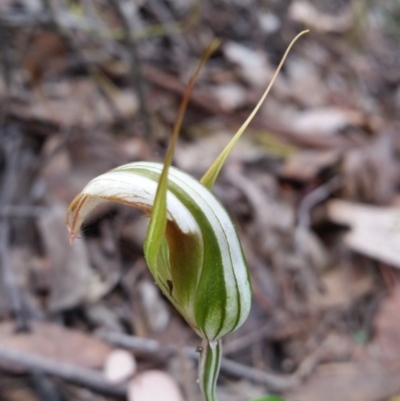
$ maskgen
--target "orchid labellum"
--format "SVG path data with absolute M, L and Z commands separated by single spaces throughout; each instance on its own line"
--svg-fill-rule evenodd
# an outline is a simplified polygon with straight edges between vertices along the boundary
M 205 401 L 217 401 L 215 390 L 221 359 L 221 338 L 239 327 L 247 318 L 251 304 L 251 287 L 247 267 L 236 230 L 226 211 L 210 190 L 231 150 L 257 112 L 268 93 L 292 45 L 306 31 L 299 34 L 289 46 L 270 84 L 255 109 L 203 177 L 200 182 L 186 173 L 171 166 L 175 146 L 179 133 L 185 109 L 196 78 L 203 65 L 215 48 L 215 43 L 210 47 L 200 63 L 189 84 L 180 108 L 164 164 L 149 162 L 136 162 L 123 165 L 93 179 L 71 203 L 67 212 L 67 221 L 72 240 L 78 235 L 81 225 L 94 208 L 104 202 L 111 201 L 129 205 L 142 210 L 150 216 L 144 250 L 146 260 L 157 285 L 193 329 L 203 340 L 199 369 L 199 381 Z

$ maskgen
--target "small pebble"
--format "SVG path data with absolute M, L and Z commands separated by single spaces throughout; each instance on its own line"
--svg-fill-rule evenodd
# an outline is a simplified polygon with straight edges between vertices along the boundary
M 150 370 L 137 375 L 133 378 L 128 385 L 128 401 L 185 401 L 177 384 L 172 377 L 162 371 Z
M 111 352 L 107 358 L 104 368 L 104 374 L 105 378 L 109 383 L 114 384 L 118 384 L 123 382 L 127 380 L 135 374 L 136 370 L 136 360 L 130 352 L 120 349 L 118 349 Z

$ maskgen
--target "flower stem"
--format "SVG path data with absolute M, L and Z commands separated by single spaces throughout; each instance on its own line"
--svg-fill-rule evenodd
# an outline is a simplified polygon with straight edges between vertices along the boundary
M 218 401 L 216 394 L 216 384 L 219 373 L 222 355 L 222 344 L 221 340 L 210 342 L 203 340 L 199 363 L 199 384 L 205 401 Z

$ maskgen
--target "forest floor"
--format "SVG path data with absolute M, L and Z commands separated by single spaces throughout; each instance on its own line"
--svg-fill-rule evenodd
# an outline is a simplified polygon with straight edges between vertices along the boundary
M 205 67 L 192 94 L 174 159 L 174 165 L 200 178 L 258 102 L 291 39 L 304 28 L 312 31 L 296 43 L 263 107 L 230 156 L 213 190 L 230 214 L 238 230 L 249 267 L 254 295 L 250 316 L 243 326 L 224 340 L 224 358 L 217 392 L 221 401 L 242 401 L 270 392 L 294 401 L 390 401 L 400 400 L 400 126 L 400 4 L 391 0 L 292 0 L 204 0 L 191 3 L 181 0 L 144 0 L 135 2 L 111 0 L 3 0 L 0 4 L 0 285 L 0 399 L 5 401 L 106 400 L 148 401 L 139 384 L 159 389 L 166 401 L 201 401 L 196 379 L 198 338 L 156 288 L 145 263 L 142 250 L 147 221 L 139 211 L 109 203 L 96 210 L 77 240 L 70 246 L 65 220 L 67 205 L 93 177 L 124 163 L 140 160 L 162 161 L 188 78 L 210 42 L 216 37 L 224 41 Z

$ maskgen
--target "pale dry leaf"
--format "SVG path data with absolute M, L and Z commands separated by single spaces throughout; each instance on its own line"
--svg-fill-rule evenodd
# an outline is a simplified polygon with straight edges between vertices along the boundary
M 247 100 L 246 91 L 243 87 L 238 84 L 234 83 L 227 83 L 216 86 L 213 91 L 214 91 L 215 96 L 218 100 L 221 107 L 224 112 L 230 112 L 244 105 Z
M 272 13 L 266 12 L 261 12 L 258 17 L 259 22 L 261 30 L 267 34 L 271 34 L 277 32 L 281 26 L 281 21 L 278 15 Z
M 153 370 L 149 370 L 134 377 L 128 385 L 128 392 L 127 397 L 128 401 L 185 401 L 180 390 L 175 381 L 167 374 L 161 371 Z
M 323 108 L 317 108 L 304 111 L 301 112 L 296 115 L 291 122 L 293 128 L 305 134 L 309 134 L 332 135 L 349 126 L 357 126 L 363 123 L 363 117 L 360 112 L 331 107 L 327 107 Z
M 293 1 L 289 9 L 289 16 L 293 21 L 305 24 L 308 28 L 322 32 L 344 32 L 351 28 L 354 17 L 352 7 L 348 7 L 346 8 L 338 14 L 334 15 L 328 14 L 321 12 L 314 7 L 314 5 L 307 1 L 299 0 L 301 1 Z
M 386 263 L 395 267 L 400 268 L 400 208 L 392 207 L 380 207 L 354 203 L 338 200 L 333 200 L 328 203 L 328 216 L 333 222 L 350 227 L 350 231 L 344 236 L 344 241 L 348 247 L 355 251 Z
M 287 80 L 287 92 L 285 98 L 294 99 L 299 105 L 311 108 L 316 107 L 320 107 L 327 104 L 329 95 L 328 89 L 322 79 L 322 72 L 318 65 L 309 59 L 299 56 L 293 55 L 288 58 L 285 64 L 288 79 Z M 289 105 L 285 104 L 286 108 Z
M 227 59 L 233 63 L 237 64 L 240 68 L 240 72 L 243 78 L 251 85 L 257 88 L 265 87 L 273 76 L 274 71 L 271 67 L 265 54 L 259 51 L 254 50 L 241 44 L 234 42 L 228 42 L 223 46 L 223 51 Z
M 88 255 L 87 250 L 83 241 L 75 241 L 71 246 L 69 243 L 68 232 L 65 227 L 65 213 L 66 207 L 62 204 L 55 203 L 44 213 L 39 217 L 39 225 L 41 237 L 48 257 L 50 262 L 50 287 L 49 310 L 55 312 L 72 308 L 85 303 L 97 300 L 108 291 L 109 284 L 102 282 L 98 274 L 91 268 Z

